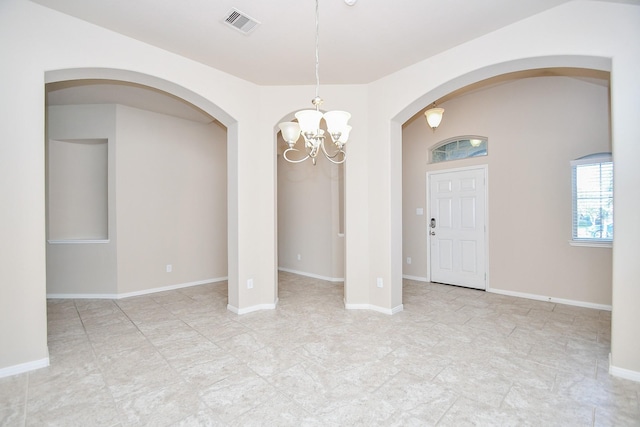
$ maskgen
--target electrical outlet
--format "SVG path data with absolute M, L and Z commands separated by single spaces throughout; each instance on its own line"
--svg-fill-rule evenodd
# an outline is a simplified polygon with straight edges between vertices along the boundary
M 168 273 L 172 272 L 172 266 L 171 264 L 167 264 L 166 267 L 166 272 Z
M 301 259 L 301 254 L 297 254 L 297 260 L 300 261 Z
M 412 262 L 412 261 L 411 257 L 407 257 L 406 262 L 407 264 L 411 264 Z
M 248 279 L 247 282 L 247 288 L 249 289 L 253 289 L 254 283 L 253 284 L 253 279 Z
M 379 288 L 383 288 L 383 278 L 379 277 L 377 279 L 377 287 Z

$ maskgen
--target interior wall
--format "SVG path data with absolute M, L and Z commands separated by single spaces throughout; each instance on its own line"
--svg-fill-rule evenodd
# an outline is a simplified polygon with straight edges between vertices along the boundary
M 217 123 L 200 123 L 119 105 L 117 109 L 117 135 L 116 168 L 118 247 L 118 293 L 138 292 L 146 289 L 222 279 L 227 276 L 227 199 L 226 183 L 227 169 L 226 146 L 226 130 Z M 171 265 L 172 271 L 167 273 L 167 265 Z
M 50 133 L 58 138 L 91 138 L 108 136 L 112 155 L 109 167 L 110 194 L 109 213 L 109 239 L 105 242 L 48 244 L 47 273 L 49 295 L 83 295 L 100 294 L 113 295 L 140 292 L 162 287 L 221 280 L 227 277 L 226 129 L 215 123 L 201 123 L 119 105 L 50 106 Z
M 285 160 L 282 155 L 278 155 L 278 264 L 279 269 L 326 280 L 337 281 L 344 281 L 344 251 L 339 250 L 344 244 L 344 238 L 339 235 L 339 221 L 338 166 L 320 156 L 315 167 L 310 160 L 300 163 L 291 163 Z M 293 158 L 303 158 L 299 152 L 291 154 Z M 286 144 L 279 138 L 280 147 Z
M 588 154 L 611 151 L 609 128 L 609 94 L 607 82 L 599 81 L 595 83 L 568 77 L 538 77 L 515 80 L 465 95 L 444 103 L 445 113 L 442 123 L 435 132 L 430 129 L 421 113 L 406 124 L 403 130 L 403 256 L 405 275 L 426 280 L 428 276 L 427 227 L 429 208 L 426 198 L 426 172 L 482 164 L 488 164 L 488 224 L 489 288 L 611 306 L 612 248 L 578 247 L 568 245 L 571 238 L 571 176 L 570 161 Z M 488 156 L 429 164 L 429 150 L 443 140 L 462 135 L 479 135 L 488 137 Z M 424 216 L 416 216 L 416 208 L 424 208 Z M 410 266 L 406 261 L 407 256 L 413 258 Z
M 117 243 L 115 205 L 115 166 L 116 128 L 116 105 L 73 105 L 71 106 L 51 106 L 47 108 L 47 134 L 49 140 L 84 139 L 103 138 L 107 140 L 107 180 L 108 184 L 107 195 L 107 234 L 102 242 L 91 241 L 87 242 L 72 241 L 54 242 L 50 239 L 58 239 L 64 236 L 51 234 L 51 229 L 48 236 L 46 266 L 47 290 L 48 295 L 73 294 L 116 294 L 117 276 L 116 247 Z M 56 195 L 49 195 L 50 202 Z M 66 159 L 71 163 L 75 159 Z M 83 209 L 80 205 L 76 209 Z

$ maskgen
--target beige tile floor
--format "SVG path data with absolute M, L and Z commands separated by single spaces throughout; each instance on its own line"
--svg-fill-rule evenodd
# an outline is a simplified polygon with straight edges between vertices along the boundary
M 544 426 L 640 426 L 640 384 L 612 377 L 607 374 L 611 313 L 510 297 L 450 286 L 404 281 L 404 311 L 392 316 L 369 311 L 343 309 L 343 286 L 281 272 L 278 309 L 238 316 L 226 310 L 226 282 L 119 300 L 50 300 L 48 304 L 50 367 L 0 380 L 0 425 L 121 426 L 137 425 L 178 426 L 375 426 L 463 426 L 467 425 Z

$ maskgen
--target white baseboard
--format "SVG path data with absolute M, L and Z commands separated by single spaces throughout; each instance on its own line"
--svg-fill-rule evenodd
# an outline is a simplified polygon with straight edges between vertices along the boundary
M 55 293 L 47 294 L 47 299 L 120 299 L 166 291 L 207 284 L 228 280 L 227 276 L 219 278 L 215 278 L 167 286 L 147 289 L 143 290 L 126 293 L 106 294 L 74 294 L 76 293 L 65 294 Z
M 581 301 L 558 298 L 526 293 L 489 288 L 485 291 L 489 292 L 504 295 L 517 297 L 535 300 L 582 307 L 596 309 L 606 311 L 612 311 L 612 305 L 599 304 Z
M 241 315 L 257 311 L 264 310 L 271 310 L 275 309 L 277 304 L 277 299 L 276 303 L 270 304 L 261 304 L 241 309 L 240 309 L 229 304 L 227 305 L 227 309 L 232 312 L 236 314 Z
M 397 313 L 403 311 L 403 306 L 402 304 L 391 309 L 384 308 L 377 306 L 369 304 L 349 304 L 345 302 L 345 309 L 354 310 L 370 310 L 378 312 L 385 314 L 392 315 Z
M 20 374 L 49 366 L 49 357 L 47 357 L 42 359 L 15 365 L 0 369 L 0 378 L 2 378 Z
M 637 382 L 640 382 L 640 372 L 635 371 L 613 366 L 611 363 L 611 353 L 609 356 L 609 373 L 613 376 L 619 377 L 625 379 Z
M 286 268 L 278 267 L 278 270 L 281 271 L 295 274 L 303 276 L 331 282 L 344 282 L 344 278 L 335 278 L 324 276 L 319 275 L 295 270 Z
M 423 277 L 407 275 L 403 275 L 402 278 L 405 279 L 417 281 L 424 282 L 429 282 L 429 280 L 427 278 Z

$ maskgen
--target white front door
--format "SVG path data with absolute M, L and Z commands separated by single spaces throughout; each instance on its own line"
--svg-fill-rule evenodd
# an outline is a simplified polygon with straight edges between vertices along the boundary
M 479 167 L 449 171 L 427 173 L 429 206 L 428 227 L 428 237 L 430 245 L 430 280 L 434 282 L 457 285 L 479 289 L 486 289 L 486 176 L 486 167 Z

